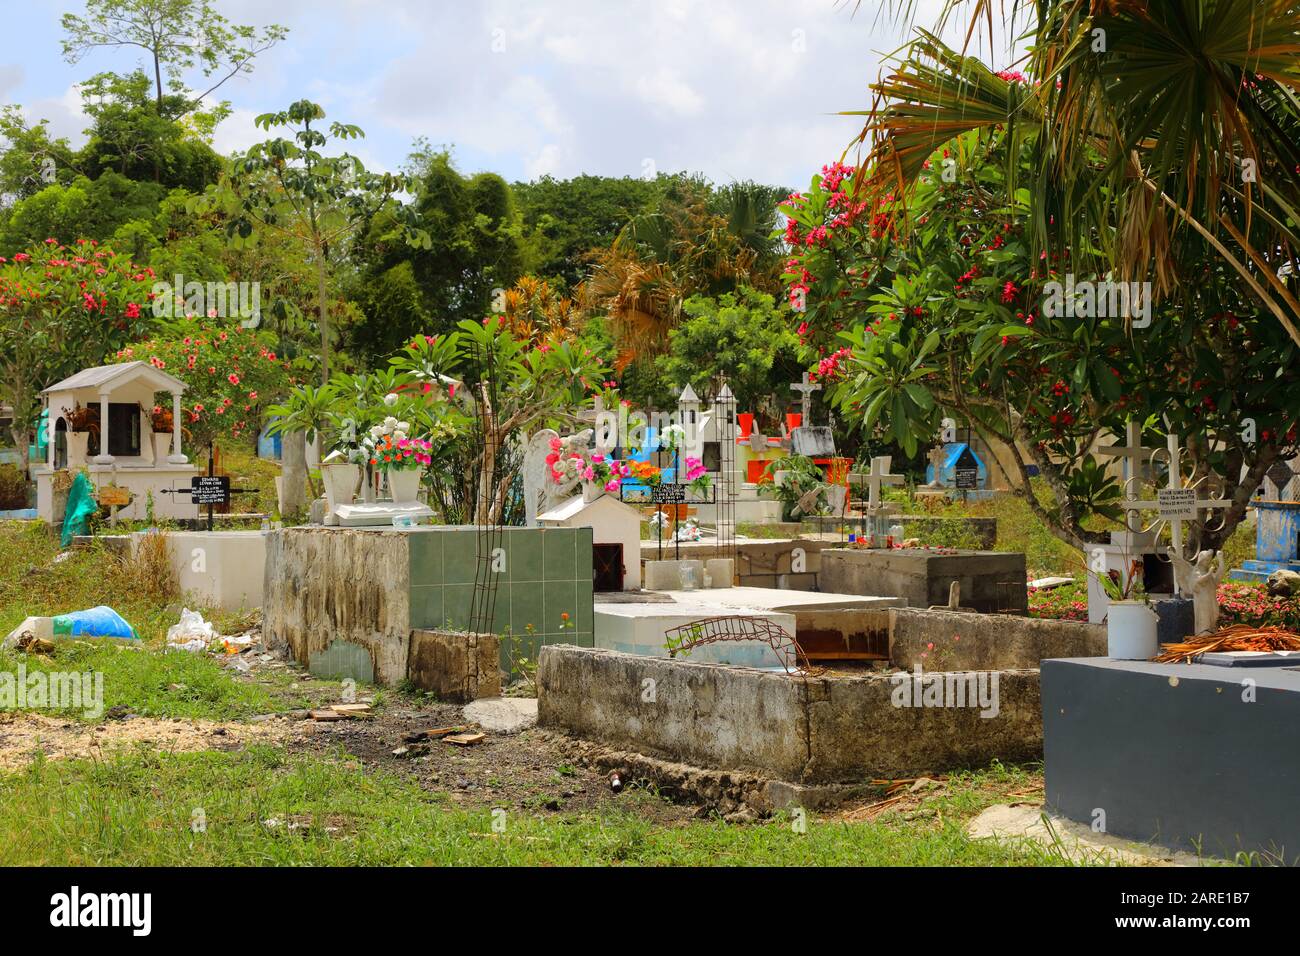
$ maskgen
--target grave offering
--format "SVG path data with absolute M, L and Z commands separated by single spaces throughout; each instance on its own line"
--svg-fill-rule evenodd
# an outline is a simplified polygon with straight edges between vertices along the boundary
M 932 550 L 919 548 L 869 549 L 839 548 L 822 550 L 819 582 L 822 589 L 847 594 L 890 594 L 904 599 L 909 607 L 947 606 L 951 587 L 955 581 L 960 586 L 960 606 L 987 613 L 1003 612 L 1025 614 L 1028 609 L 1025 555 L 1020 553 L 988 552 L 947 549 Z

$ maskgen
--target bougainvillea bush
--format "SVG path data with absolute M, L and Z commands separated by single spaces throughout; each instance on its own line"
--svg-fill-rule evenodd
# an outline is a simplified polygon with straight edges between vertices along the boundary
M 1279 626 L 1300 634 L 1300 601 L 1293 597 L 1276 597 L 1268 594 L 1264 586 L 1244 583 L 1223 583 L 1218 589 L 1217 594 L 1220 611 L 1219 626 L 1224 627 L 1238 623 L 1254 626 Z
M 118 361 L 144 360 L 185 382 L 182 423 L 192 447 L 205 448 L 226 439 L 249 442 L 256 439 L 264 408 L 283 395 L 290 385 L 288 365 L 274 350 L 274 336 L 232 323 L 193 320 L 178 324 L 166 334 L 128 346 L 115 353 Z
M 85 368 L 103 364 L 126 344 L 151 332 L 155 321 L 150 304 L 154 273 L 95 241 L 80 240 L 67 247 L 52 239 L 11 255 L 0 255 L 0 398 L 14 407 L 12 433 L 16 445 L 24 447 L 39 410 L 40 391 Z
M 870 194 L 865 172 L 834 164 L 786 202 L 789 293 L 809 361 L 839 407 L 876 437 L 895 441 L 911 454 L 938 433 L 945 416 L 971 425 L 981 436 L 1010 448 L 1016 461 L 1011 480 L 1036 514 L 1059 538 L 1077 547 L 1105 539 L 1120 514 L 1121 487 L 1091 453 L 1098 438 L 1123 434 L 1130 418 L 1143 426 L 1146 446 L 1161 447 L 1169 430 L 1184 437 L 1184 476 L 1213 474 L 1227 479 L 1217 490 L 1235 500 L 1221 527 L 1192 529 L 1191 546 L 1217 547 L 1244 515 L 1251 493 L 1274 460 L 1296 454 L 1300 398 L 1300 356 L 1283 329 L 1253 301 L 1237 276 L 1193 246 L 1174 244 L 1179 291 L 1149 309 L 1132 301 L 1127 316 L 1087 308 L 1047 309 L 1053 282 L 1070 282 L 1070 252 L 1038 250 L 1026 235 L 1034 210 L 1021 183 L 1040 167 L 1031 149 L 999 132 L 965 135 L 932 155 L 901 206 L 894 193 Z M 1041 473 L 1051 497 L 1042 503 L 1029 491 L 1031 472 Z M 1076 282 L 1096 284 L 1107 277 L 1082 273 Z M 992 82 L 1010 86 L 1024 81 L 1010 74 Z

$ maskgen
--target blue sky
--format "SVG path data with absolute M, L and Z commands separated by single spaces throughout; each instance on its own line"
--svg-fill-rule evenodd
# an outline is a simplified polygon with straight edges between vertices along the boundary
M 368 137 L 352 150 L 375 168 L 396 169 L 418 135 L 451 147 L 462 171 L 494 170 L 512 180 L 591 173 L 618 176 L 684 169 L 703 172 L 718 183 L 745 178 L 799 188 L 826 162 L 838 157 L 862 124 L 833 114 L 837 110 L 867 108 L 882 54 L 899 46 L 903 30 L 875 16 L 876 2 L 865 0 L 856 16 L 843 0 L 304 0 L 216 0 L 217 8 L 236 23 L 280 23 L 291 29 L 287 40 L 258 59 L 252 76 L 231 81 L 220 92 L 236 111 L 218 130 L 215 144 L 223 153 L 265 138 L 251 120 L 305 96 L 321 104 L 331 118 L 360 125 Z M 80 143 L 86 122 L 74 84 L 103 69 L 127 70 L 142 61 L 130 51 L 100 51 L 72 66 L 60 57 L 61 14 L 83 9 L 83 0 L 6 0 L 8 37 L 0 58 L 0 103 L 21 103 L 29 119 L 48 118 L 53 131 Z M 937 0 L 921 0 L 918 23 L 932 24 Z

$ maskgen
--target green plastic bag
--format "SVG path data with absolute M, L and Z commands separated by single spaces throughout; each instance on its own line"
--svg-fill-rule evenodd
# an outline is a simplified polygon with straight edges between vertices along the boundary
M 61 548 L 68 548 L 74 536 L 85 535 L 88 531 L 88 519 L 100 509 L 94 497 L 92 485 L 83 471 L 76 476 L 70 489 L 61 536 Z

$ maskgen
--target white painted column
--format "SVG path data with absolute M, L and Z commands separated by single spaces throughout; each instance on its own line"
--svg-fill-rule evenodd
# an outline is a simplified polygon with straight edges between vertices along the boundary
M 167 459 L 170 464 L 185 464 L 189 461 L 183 452 L 181 442 L 181 392 L 173 392 L 173 439 L 171 453 Z
M 57 433 L 56 427 L 57 418 L 54 414 L 52 409 L 47 405 L 47 415 L 46 419 L 47 439 L 47 464 L 52 472 L 55 467 L 56 456 L 55 441 Z
M 100 452 L 94 459 L 95 464 L 110 464 L 114 463 L 114 457 L 109 452 L 109 393 L 100 393 Z

